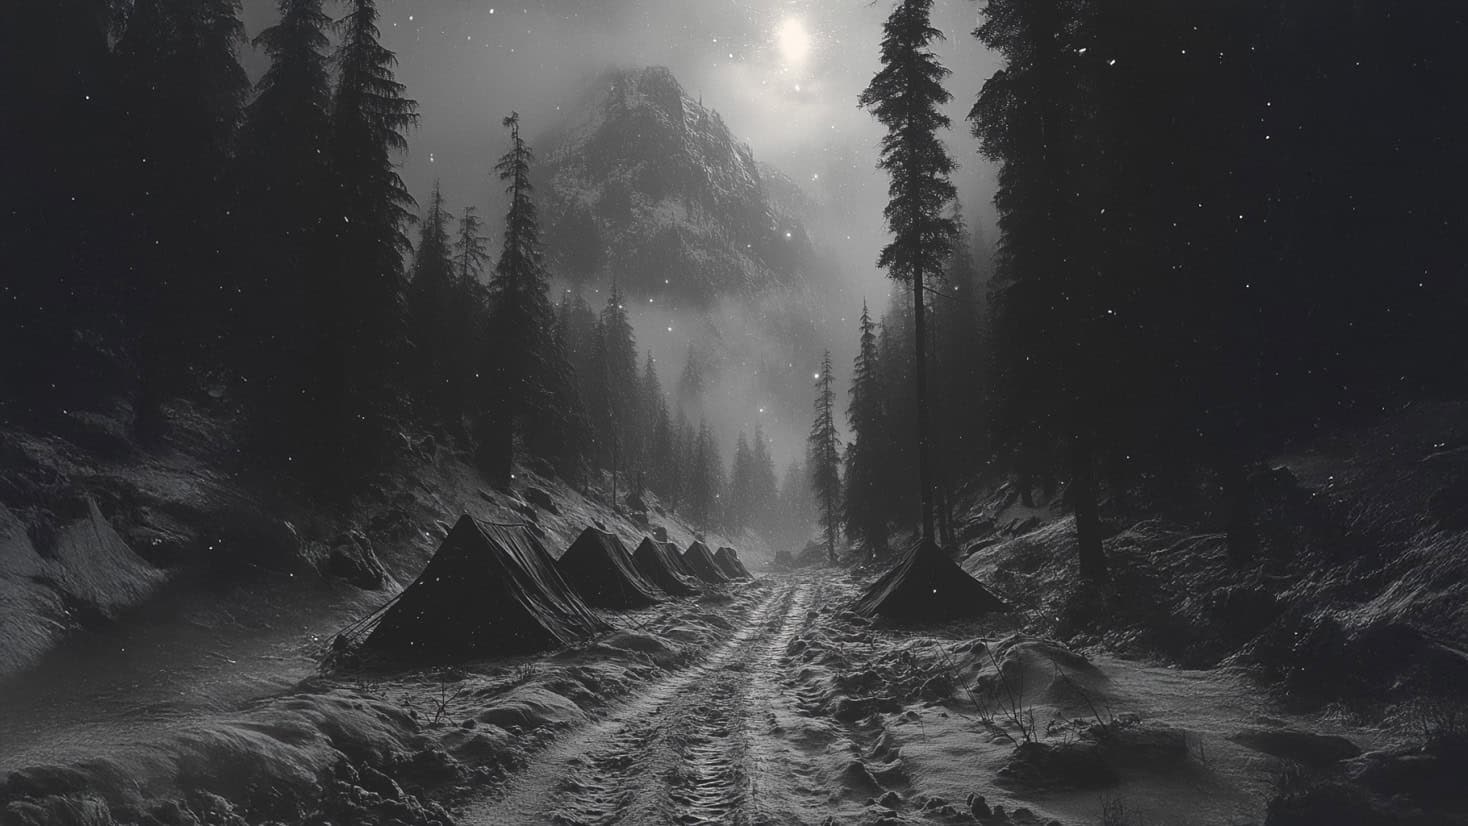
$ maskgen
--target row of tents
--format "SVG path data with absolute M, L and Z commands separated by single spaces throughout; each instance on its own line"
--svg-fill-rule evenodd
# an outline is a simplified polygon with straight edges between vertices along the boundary
M 699 540 L 680 553 L 674 545 L 646 537 L 631 554 L 617 535 L 589 526 L 558 560 L 552 556 L 528 527 L 484 522 L 465 515 L 460 518 L 417 579 L 380 611 L 338 637 L 340 645 L 356 647 L 363 654 L 420 662 L 524 654 L 569 644 L 610 630 L 610 626 L 591 609 L 623 610 L 645 608 L 670 597 L 694 596 L 706 587 L 753 578 L 732 547 L 712 551 Z

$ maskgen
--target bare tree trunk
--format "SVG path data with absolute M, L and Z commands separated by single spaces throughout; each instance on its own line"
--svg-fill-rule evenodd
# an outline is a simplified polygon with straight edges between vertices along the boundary
M 925 307 L 923 274 L 920 267 L 914 271 L 914 311 L 916 394 L 917 398 L 917 430 L 919 453 L 919 468 L 922 521 L 922 538 L 925 542 L 934 540 L 934 508 L 929 439 L 930 423 L 926 367 Z
M 1103 549 L 1090 440 L 1081 427 L 1075 426 L 1070 440 L 1071 484 L 1068 492 L 1076 519 L 1080 572 L 1083 579 L 1103 579 L 1107 571 L 1107 564 Z
M 956 539 L 954 523 L 951 482 L 946 477 L 938 487 L 937 494 L 937 517 L 940 540 L 943 547 L 950 548 L 956 546 Z
M 829 492 L 827 492 L 824 503 L 826 514 L 826 529 L 828 549 L 828 558 L 832 563 L 836 562 L 835 542 L 835 524 L 834 509 Z
M 1129 512 L 1131 500 L 1127 474 L 1119 451 L 1113 451 L 1106 463 L 1109 490 L 1112 496 L 1113 505 L 1116 512 L 1125 514 Z
M 930 448 L 935 454 L 932 468 L 935 515 L 940 544 L 949 549 L 955 545 L 951 494 L 953 485 L 953 459 L 951 452 L 953 419 L 949 407 L 951 400 L 945 392 L 946 384 L 940 380 L 933 389 L 931 405 L 939 411 L 939 425 L 930 432 Z M 944 366 L 938 340 L 940 316 L 935 313 L 929 326 L 928 336 L 929 358 L 931 369 L 940 375 L 944 375 Z

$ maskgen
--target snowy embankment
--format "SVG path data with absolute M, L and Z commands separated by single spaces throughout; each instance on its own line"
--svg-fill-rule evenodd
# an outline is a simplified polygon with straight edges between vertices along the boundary
M 82 502 L 83 514 L 61 526 L 42 556 L 21 520 L 0 502 L 0 629 L 0 675 L 20 670 L 60 643 L 72 623 L 116 621 L 123 612 L 140 604 L 156 593 L 165 580 L 164 573 L 133 553 L 90 498 Z
M 460 456 L 426 441 L 416 444 L 398 471 L 341 512 L 308 509 L 287 485 L 222 469 L 238 464 L 225 425 L 183 408 L 173 411 L 176 435 L 167 447 L 146 451 L 116 439 L 105 452 L 53 438 L 0 430 L 0 763 L 0 823 L 233 823 L 234 811 L 249 813 L 249 821 L 325 818 L 340 822 L 433 822 L 442 813 L 399 788 L 443 790 L 512 763 L 535 746 L 537 737 L 701 650 L 729 628 L 743 598 L 674 621 L 663 609 L 614 623 L 633 630 L 548 661 L 498 664 L 483 671 L 335 681 L 317 676 L 319 659 L 335 632 L 383 603 L 415 576 L 458 514 L 529 524 L 557 554 L 587 525 L 599 522 L 634 543 L 655 526 L 685 546 L 694 532 L 657 508 L 635 521 L 552 480 L 522 472 L 507 492 L 486 487 Z M 741 546 L 757 559 L 763 550 L 747 538 Z M 446 680 L 457 683 L 447 704 L 441 690 Z
M 1372 426 L 1335 433 L 1277 457 L 1251 480 L 1259 542 L 1253 558 L 1241 566 L 1229 563 L 1225 536 L 1209 526 L 1223 517 L 1206 513 L 1168 515 L 1161 509 L 1109 507 L 1106 546 L 1112 574 L 1103 586 L 1081 583 L 1075 573 L 1074 521 L 1058 507 L 1023 507 L 1014 491 L 1003 488 L 973 505 L 964 567 L 1020 609 L 1023 631 L 1088 652 L 1122 694 L 1110 705 L 1213 737 L 1200 740 L 1210 773 L 1245 777 L 1229 767 L 1230 753 L 1273 772 L 1265 789 L 1256 781 L 1233 784 L 1256 818 L 1266 800 L 1270 824 L 1338 822 L 1344 811 L 1373 823 L 1468 822 L 1468 810 L 1453 778 L 1468 770 L 1468 491 L 1468 410 L 1461 405 L 1416 405 L 1393 413 Z M 1203 822 L 1224 795 L 1200 798 L 1192 815 L 1171 814 L 1187 791 L 1142 785 L 1115 804 L 1154 812 L 1145 822 Z M 1166 671 L 1136 663 L 1173 663 Z
M 1468 411 L 1461 405 L 1411 407 L 1370 428 L 1338 434 L 1277 458 L 1251 482 L 1259 542 L 1253 558 L 1241 566 L 1228 562 L 1225 534 L 1209 530 L 1210 517 L 1170 517 L 1159 512 L 1113 513 L 1105 545 L 1112 571 L 1105 589 L 1080 583 L 1075 575 L 1074 522 L 1058 508 L 1022 508 L 1007 488 L 975 506 L 973 520 L 992 528 L 992 535 L 968 545 L 964 569 L 992 584 L 1034 619 L 1031 628 L 1077 645 L 1098 645 L 1130 656 L 1159 658 L 1200 669 L 1229 663 L 1256 669 L 1305 709 L 1340 703 L 1362 713 L 1465 681 L 1468 674 L 1468 511 Z
M 1262 822 L 1282 770 L 1325 753 L 1326 763 L 1352 758 L 1387 739 L 1381 731 L 1352 726 L 1325 716 L 1292 713 L 1255 682 L 1236 670 L 1187 670 L 1124 659 L 1100 652 L 1082 653 L 1060 642 L 1023 632 L 1029 618 L 1019 613 L 912 629 L 870 620 L 843 609 L 871 578 L 866 571 L 835 583 L 835 591 L 789 640 L 783 661 L 800 714 L 787 736 L 820 747 L 828 762 L 827 805 L 840 823 L 1121 824 L 1226 824 Z
M 703 603 L 683 602 L 619 617 L 620 624 L 640 630 L 620 630 L 596 642 L 543 656 L 471 664 L 460 667 L 387 674 L 357 673 L 316 677 L 288 692 L 255 700 L 230 713 L 213 714 L 126 738 L 64 764 L 32 766 L 10 772 L 0 784 L 0 801 L 9 823 L 252 823 L 266 821 L 432 824 L 454 822 L 444 805 L 500 782 L 561 731 L 582 724 L 622 696 L 697 658 L 732 629 L 758 599 L 764 586 L 753 585 Z

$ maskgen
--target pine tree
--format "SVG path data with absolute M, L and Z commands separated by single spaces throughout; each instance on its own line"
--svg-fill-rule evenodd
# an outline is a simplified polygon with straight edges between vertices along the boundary
M 651 442 L 650 484 L 654 491 L 666 501 L 672 501 L 675 496 L 676 485 L 680 476 L 676 461 L 676 436 L 672 419 L 666 403 L 662 402 L 657 408 Z
M 666 398 L 656 371 L 654 360 L 650 352 L 646 357 L 641 382 L 641 415 L 643 422 L 643 436 L 646 448 L 644 464 L 648 485 L 660 496 L 667 496 L 671 482 L 672 444 L 672 424 Z
M 488 238 L 483 235 L 483 221 L 478 215 L 477 209 L 472 206 L 466 206 L 460 215 L 454 246 L 454 268 L 459 281 L 466 288 L 479 284 L 491 257 L 488 247 Z
M 954 202 L 953 216 L 958 232 L 937 288 L 932 291 L 929 338 L 931 372 L 944 380 L 935 384 L 932 400 L 934 415 L 933 443 L 937 452 L 934 464 L 939 525 L 945 546 L 955 543 L 954 494 L 965 472 L 980 465 L 987 425 L 986 406 L 983 392 L 987 350 L 984 334 L 983 304 L 980 298 L 980 269 L 974 253 L 973 240 L 963 220 L 959 201 Z
M 679 403 L 685 405 L 695 405 L 700 403 L 707 387 L 708 379 L 705 361 L 692 342 L 690 343 L 684 367 L 680 375 L 677 388 L 677 395 Z
M 776 512 L 779 496 L 774 461 L 770 451 L 770 446 L 760 423 L 756 422 L 752 445 L 752 474 L 749 509 L 747 519 L 752 526 L 768 535 L 776 526 Z
M 566 362 L 569 366 L 576 392 L 586 413 L 584 439 L 587 458 L 598 468 L 606 465 L 600 458 L 606 454 L 606 437 L 595 413 L 607 409 L 604 401 L 606 394 L 603 369 L 602 340 L 598 316 L 581 295 L 568 291 L 563 294 L 557 309 L 557 323 Z
M 564 331 L 557 325 L 553 331 L 549 374 L 544 378 L 550 390 L 550 402 L 554 417 L 528 432 L 528 442 L 534 455 L 550 462 L 552 469 L 563 478 L 572 481 L 583 480 L 587 469 L 586 457 L 590 454 L 592 442 L 592 428 L 585 404 L 579 392 L 574 373 L 566 357 Z
M 271 60 L 246 111 L 237 174 L 240 191 L 233 230 L 241 242 L 236 278 L 241 294 L 234 326 L 238 347 L 233 355 L 253 404 L 254 429 L 260 436 L 256 446 L 293 463 L 315 443 L 303 422 L 315 416 L 310 338 L 315 327 L 307 302 L 313 295 L 316 269 L 326 261 L 324 224 L 329 213 L 327 152 L 330 134 L 327 18 L 320 0 L 279 0 L 280 22 L 264 31 L 253 41 Z
M 394 76 L 395 55 L 381 44 L 376 0 L 348 0 L 348 13 L 339 23 L 341 42 L 334 59 L 340 73 L 332 108 L 330 152 L 331 194 L 329 257 L 315 272 L 316 281 L 310 294 L 312 318 L 318 333 L 315 343 L 317 398 L 320 413 L 318 438 L 334 447 L 331 477 L 345 467 L 362 473 L 381 461 L 389 446 L 387 422 L 395 383 L 402 378 L 402 361 L 407 339 L 404 258 L 412 246 L 403 229 L 412 221 L 414 201 L 397 172 L 395 156 L 407 148 L 406 131 L 417 123 L 417 106 Z
M 1095 286 L 1086 279 L 1076 253 L 1066 253 L 1085 236 L 1076 217 L 1076 191 L 1081 185 L 1071 136 L 1083 126 L 1074 61 L 1066 45 L 1081 7 L 1073 0 L 996 0 L 985 8 L 985 19 L 975 35 L 1009 61 L 1006 67 L 987 82 L 969 116 L 986 156 L 1002 163 L 997 203 L 1005 236 L 1000 259 L 1001 277 L 1009 285 L 996 304 L 1005 318 L 996 333 L 1022 344 L 1000 354 L 1009 363 L 1004 374 L 1018 404 L 1007 413 L 1011 427 L 1021 427 L 1022 453 L 1032 454 L 1042 432 L 1066 433 L 1071 479 L 1066 495 L 1075 511 L 1081 575 L 1091 579 L 1105 574 L 1094 472 L 1094 351 L 1099 349 Z M 1061 398 L 1051 396 L 1053 385 L 1059 385 Z
M 745 433 L 741 432 L 738 436 L 731 468 L 726 524 L 730 530 L 737 531 L 748 525 L 753 506 L 754 482 L 754 457 Z
M 636 343 L 622 295 L 614 282 L 599 321 L 600 342 L 598 371 L 603 393 L 598 401 L 601 407 L 596 413 L 608 452 L 603 458 L 612 472 L 614 501 L 616 496 L 618 474 L 640 465 L 642 460 L 642 445 L 638 433 L 641 423 L 639 419 L 639 385 L 636 367 Z
M 724 486 L 722 464 L 716 442 L 706 420 L 702 421 L 692 442 L 688 513 L 699 527 L 708 528 L 715 527 L 719 518 Z
M 159 436 L 161 405 L 167 396 L 185 390 L 190 368 L 207 367 L 204 358 L 217 361 L 229 319 L 225 311 L 226 199 L 219 196 L 249 83 L 237 56 L 243 33 L 237 0 L 136 0 L 123 16 L 116 54 L 119 91 L 124 107 L 120 133 L 114 137 L 123 147 L 126 171 L 120 195 L 130 205 L 128 233 L 134 245 L 125 255 L 138 272 L 130 314 L 137 320 L 143 395 L 137 424 L 145 436 Z
M 447 225 L 448 215 L 439 185 L 435 182 L 424 218 L 420 221 L 420 238 L 415 253 L 408 296 L 408 307 L 415 353 L 414 384 L 428 417 L 443 424 L 450 424 L 461 411 L 456 407 L 463 402 L 457 398 L 457 382 L 461 379 L 456 363 L 461 347 L 469 343 L 461 337 L 456 318 L 462 299 L 456 281 L 455 264 L 452 259 Z
M 878 380 L 886 436 L 872 445 L 883 493 L 879 498 L 878 511 L 872 515 L 873 521 L 879 517 L 887 524 L 911 525 L 920 530 L 921 522 L 914 518 L 922 512 L 917 489 L 904 481 L 916 477 L 918 472 L 917 454 L 912 439 L 902 437 L 916 428 L 917 406 L 912 392 L 914 356 L 913 315 L 911 306 L 898 295 L 894 295 L 895 303 L 877 326 Z
M 884 494 L 881 468 L 882 444 L 889 436 L 883 413 L 879 371 L 876 326 L 864 301 L 859 327 L 860 335 L 858 352 L 854 362 L 847 418 L 852 437 L 845 456 L 846 471 L 843 521 L 847 534 L 863 541 L 870 552 L 879 553 L 886 549 L 887 525 L 881 501 Z
M 835 393 L 830 352 L 826 351 L 815 381 L 816 397 L 813 420 L 808 442 L 808 465 L 812 490 L 820 506 L 820 524 L 824 530 L 829 559 L 834 562 L 836 558 L 836 537 L 841 525 L 839 506 L 841 495 L 839 468 L 840 460 L 840 447 L 835 417 Z
M 486 348 L 486 326 L 489 308 L 488 290 L 484 280 L 486 268 L 491 260 L 487 239 L 483 234 L 483 222 L 474 206 L 466 206 L 460 214 L 454 242 L 452 263 L 455 275 L 454 288 L 455 302 L 450 314 L 450 323 L 456 343 L 456 351 L 450 355 L 449 365 L 453 373 L 453 395 L 450 412 L 454 431 L 467 438 L 470 431 L 468 423 L 477 412 L 474 408 L 475 388 L 479 381 L 482 364 L 478 355 Z
M 695 455 L 697 448 L 697 435 L 688 421 L 681 407 L 678 407 L 671 431 L 673 435 L 673 460 L 670 467 L 670 508 L 674 510 L 682 509 L 686 513 L 692 513 L 693 490 L 696 476 L 695 467 Z
M 107 0 L 10 0 L 0 4 L 0 77 L 4 78 L 5 115 L 0 122 L 0 136 L 7 159 L 0 177 L 0 253 L 4 262 L 0 285 L 0 348 L 11 356 L 0 361 L 0 417 L 47 429 L 64 420 L 57 414 L 93 403 L 102 389 L 88 371 L 76 369 L 85 357 L 78 344 L 115 331 L 114 319 L 133 276 L 122 254 L 130 239 L 124 207 L 117 201 L 118 170 L 123 164 L 114 137 L 124 109 L 108 37 L 112 10 Z
M 810 527 L 819 518 L 812 495 L 812 484 L 808 468 L 797 458 L 792 461 L 781 478 L 779 490 L 779 540 L 783 543 L 803 545 L 810 539 Z
M 578 428 L 558 402 L 574 395 L 574 380 L 563 348 L 568 345 L 553 334 L 555 316 L 548 295 L 548 275 L 543 264 L 538 221 L 529 174 L 534 155 L 521 135 L 518 113 L 513 113 L 502 121 L 511 134 L 511 147 L 494 168 L 510 196 L 501 253 L 490 286 L 491 308 L 484 387 L 481 398 L 487 412 L 481 421 L 480 464 L 485 473 L 503 485 L 508 482 L 515 457 L 515 441 L 521 437 L 530 455 L 564 465 L 577 465 L 584 440 L 568 438 Z
M 871 109 L 888 131 L 882 142 L 879 166 L 890 173 L 889 204 L 884 213 L 893 238 L 880 255 L 878 263 L 897 281 L 910 284 L 913 292 L 918 458 L 923 540 L 934 540 L 934 508 L 926 361 L 925 280 L 938 274 L 948 253 L 956 228 L 944 211 L 956 194 L 949 176 L 956 166 L 936 133 L 951 124 L 940 108 L 952 98 L 942 85 L 948 74 L 928 45 L 943 34 L 930 24 L 932 0 L 902 0 L 887 20 L 881 47 L 882 68 L 859 98 L 860 106 Z

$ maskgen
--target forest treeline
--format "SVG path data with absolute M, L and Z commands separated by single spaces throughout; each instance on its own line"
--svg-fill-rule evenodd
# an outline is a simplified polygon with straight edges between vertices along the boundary
M 8 215 L 1 229 L 7 268 L 3 307 L 6 350 L 31 356 L 6 364 L 6 413 L 41 427 L 62 427 L 76 411 L 131 403 L 139 437 L 161 438 L 165 403 L 208 386 L 227 386 L 249 412 L 249 455 L 290 470 L 317 487 L 341 492 L 395 446 L 390 421 L 408 401 L 400 391 L 412 343 L 405 309 L 407 230 L 416 208 L 395 167 L 416 119 L 416 106 L 393 76 L 395 56 L 380 44 L 374 0 L 349 0 L 330 18 L 323 0 L 288 0 L 280 4 L 280 19 L 253 41 L 271 63 L 254 87 L 238 61 L 244 33 L 237 0 L 23 0 L 7 5 L 2 58 L 19 114 L 7 122 L 6 155 L 15 172 L 7 185 Z
M 1002 58 L 1003 67 L 985 82 L 966 119 L 984 157 L 997 164 L 999 231 L 985 296 L 973 295 L 965 242 L 952 216 L 951 157 L 944 146 L 947 73 L 933 53 L 932 0 L 900 0 L 885 29 L 882 70 L 861 100 L 889 129 L 882 162 L 894 181 L 888 217 L 894 238 L 881 263 L 912 293 L 914 266 L 929 278 L 921 305 L 935 321 L 928 339 L 937 511 L 958 480 L 986 470 L 1015 480 L 1023 500 L 1060 493 L 1077 514 L 1083 573 L 1104 573 L 1098 505 L 1182 508 L 1227 530 L 1235 561 L 1245 561 L 1254 545 L 1249 479 L 1269 456 L 1297 438 L 1412 400 L 1462 394 L 1468 250 L 1468 113 L 1454 90 L 1468 74 L 1468 18 L 1454 2 L 1271 0 L 1183 3 L 1142 0 L 987 0 L 973 35 Z M 911 527 L 917 519 L 913 382 L 890 380 L 914 360 L 910 306 L 899 304 L 880 325 L 863 316 L 849 412 L 852 440 L 845 450 L 845 527 L 859 542 L 880 548 L 891 526 Z M 946 250 L 948 264 L 920 261 Z
M 998 170 L 999 238 L 971 243 L 956 210 L 948 139 L 946 75 L 932 51 L 931 0 L 901 0 L 883 35 L 883 70 L 862 100 L 890 130 L 881 161 L 893 179 L 893 241 L 881 263 L 904 285 L 923 274 L 922 302 L 899 301 L 880 319 L 863 312 L 850 396 L 841 411 L 824 373 L 812 451 L 777 481 L 764 433 L 745 434 L 727 465 L 706 425 L 682 419 L 637 346 L 617 291 L 600 308 L 550 290 L 529 174 L 533 157 L 514 117 L 484 159 L 507 204 L 497 251 L 477 210 L 413 202 L 395 169 L 417 114 L 378 35 L 375 0 L 280 0 L 280 21 L 255 38 L 270 67 L 253 86 L 237 60 L 244 35 L 237 0 L 13 0 L 0 13 L 0 75 L 7 81 L 0 298 L 0 410 L 34 427 L 61 428 L 96 406 L 131 399 L 138 436 L 158 438 L 168 401 L 221 387 L 242 412 L 251 460 L 289 471 L 323 493 L 347 494 L 400 454 L 405 423 L 426 423 L 464 446 L 487 476 L 503 483 L 517 460 L 631 497 L 648 488 L 708 526 L 752 526 L 794 538 L 816 517 L 875 549 L 916 523 L 927 491 L 939 533 L 952 542 L 959 484 L 981 472 L 1014 479 L 1024 500 L 1060 494 L 1077 510 L 1089 569 L 1101 571 L 1099 503 L 1188 507 L 1226 527 L 1239 560 L 1251 550 L 1249 476 L 1288 441 L 1407 399 L 1462 394 L 1468 215 L 1468 162 L 1463 152 L 1464 15 L 1452 1 L 1238 0 L 1201 4 L 1138 0 L 987 0 L 975 36 L 1004 60 L 973 103 L 966 125 Z M 927 344 L 929 485 L 918 485 L 917 327 Z M 894 103 L 909 87 L 924 105 L 906 112 Z
M 507 202 L 497 251 L 477 207 L 450 209 L 436 189 L 426 204 L 415 204 L 396 171 L 417 116 L 416 105 L 394 75 L 395 55 L 380 42 L 377 0 L 279 0 L 279 21 L 253 40 L 270 65 L 253 86 L 238 61 L 244 36 L 238 0 L 19 0 L 6 6 L 0 54 L 13 108 L 5 122 L 6 214 L 0 233 L 8 276 L 0 286 L 0 331 L 6 353 L 0 411 L 30 426 L 55 430 L 104 405 L 128 405 L 138 438 L 162 438 L 170 400 L 221 394 L 241 410 L 249 462 L 291 474 L 322 497 L 348 498 L 393 462 L 416 432 L 436 432 L 465 448 L 486 477 L 506 485 L 517 462 L 559 475 L 573 484 L 609 486 L 621 504 L 652 490 L 701 525 L 735 530 L 757 521 L 766 532 L 809 523 L 802 467 L 787 471 L 787 496 L 781 498 L 765 434 L 742 434 L 728 467 L 707 424 L 689 421 L 664 395 L 650 357 L 641 358 L 619 292 L 595 309 L 571 292 L 553 301 L 530 177 L 533 154 L 514 115 L 505 118 L 506 143 L 484 163 Z

